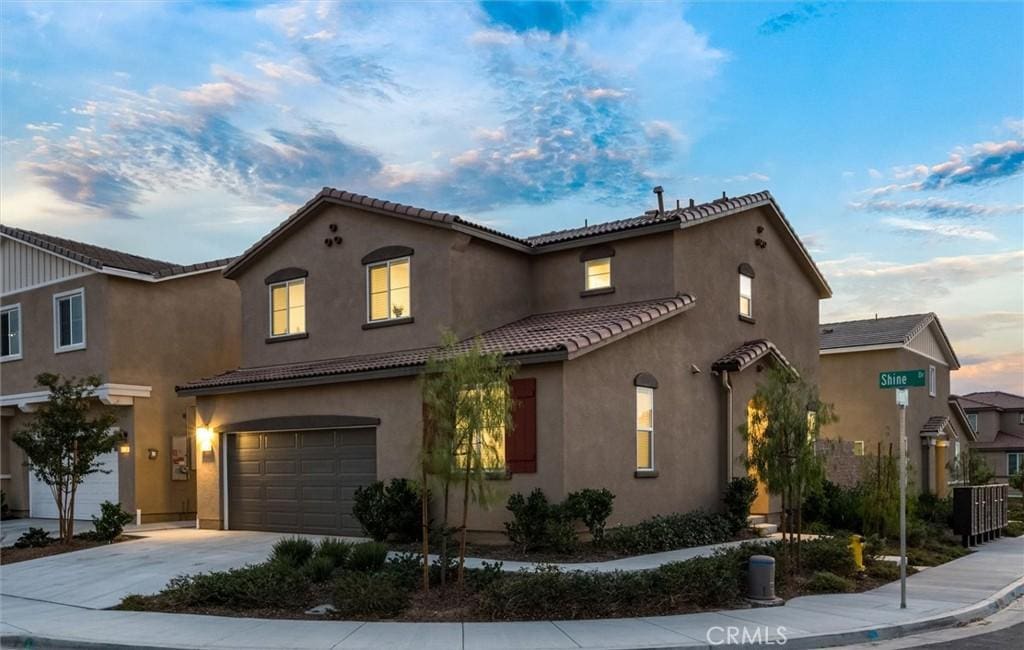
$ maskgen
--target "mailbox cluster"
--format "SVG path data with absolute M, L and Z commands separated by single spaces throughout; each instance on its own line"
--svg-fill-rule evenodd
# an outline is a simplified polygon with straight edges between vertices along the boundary
M 961 536 L 962 544 L 966 547 L 986 542 L 1002 535 L 1002 529 L 1008 524 L 1008 508 L 1009 486 L 1005 484 L 955 487 L 953 505 L 954 532 Z

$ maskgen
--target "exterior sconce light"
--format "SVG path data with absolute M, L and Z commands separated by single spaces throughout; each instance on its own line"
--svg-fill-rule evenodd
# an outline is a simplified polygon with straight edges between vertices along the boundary
M 130 444 L 126 441 L 119 443 L 118 448 L 119 453 L 123 455 L 127 455 L 131 452 Z
M 154 448 L 149 448 L 148 451 L 148 458 L 151 460 L 155 460 L 158 456 L 158 450 Z
M 207 427 L 198 427 L 196 430 L 196 434 L 199 444 L 201 452 L 213 452 L 213 433 L 211 429 Z

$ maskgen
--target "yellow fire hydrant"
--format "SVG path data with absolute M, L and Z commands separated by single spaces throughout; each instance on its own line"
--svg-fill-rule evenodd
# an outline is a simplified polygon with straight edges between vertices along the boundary
M 865 566 L 863 560 L 863 543 L 864 539 L 862 536 L 854 534 L 850 536 L 850 542 L 849 547 L 851 550 L 854 562 L 859 572 L 865 571 Z

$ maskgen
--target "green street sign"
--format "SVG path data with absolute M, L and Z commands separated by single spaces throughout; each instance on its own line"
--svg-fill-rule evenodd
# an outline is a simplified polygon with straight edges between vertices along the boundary
M 924 387 L 926 384 L 926 372 L 922 369 L 917 370 L 901 371 L 888 371 L 880 373 L 879 378 L 879 388 L 884 389 L 899 389 L 911 387 Z

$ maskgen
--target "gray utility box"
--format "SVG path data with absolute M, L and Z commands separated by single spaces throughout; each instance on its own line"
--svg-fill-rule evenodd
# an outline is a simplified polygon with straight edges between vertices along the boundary
M 748 565 L 748 597 L 752 599 L 770 601 L 775 599 L 774 585 L 775 581 L 775 558 L 763 555 L 754 555 L 749 558 Z

